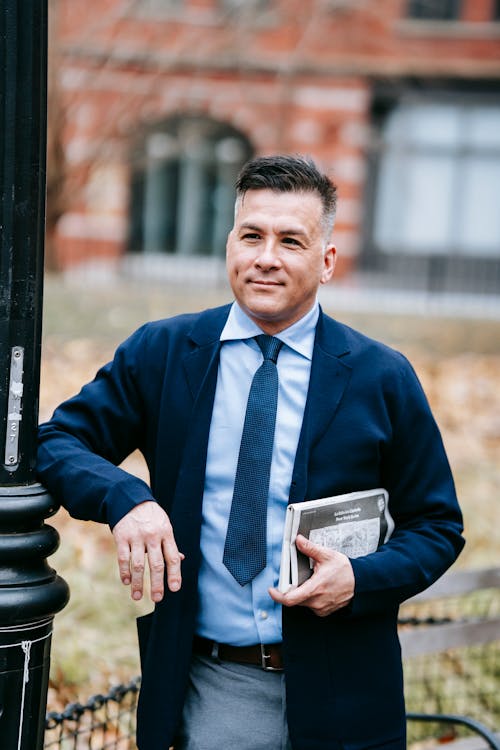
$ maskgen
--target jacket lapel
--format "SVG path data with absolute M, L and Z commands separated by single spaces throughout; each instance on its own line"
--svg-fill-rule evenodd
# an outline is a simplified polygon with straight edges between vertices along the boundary
M 228 314 L 229 306 L 202 313 L 189 335 L 194 348 L 185 357 L 182 363 L 193 401 L 186 442 L 177 481 L 175 495 L 170 518 L 176 530 L 176 539 L 180 548 L 190 553 L 183 568 L 185 572 L 195 576 L 198 564 L 198 544 L 209 432 L 216 388 L 220 347 L 220 335 Z
M 290 497 L 290 503 L 306 499 L 308 466 L 310 453 L 332 422 L 351 376 L 351 367 L 342 359 L 351 353 L 343 326 L 321 312 L 317 328 L 308 393 L 305 407 L 304 416 L 295 462 Z
M 220 348 L 220 335 L 228 316 L 230 305 L 204 312 L 199 318 L 188 335 L 194 346 L 193 350 L 183 358 L 183 365 L 189 387 L 194 401 L 196 401 L 200 393 L 204 390 L 211 375 L 215 357 L 218 361 L 218 355 Z

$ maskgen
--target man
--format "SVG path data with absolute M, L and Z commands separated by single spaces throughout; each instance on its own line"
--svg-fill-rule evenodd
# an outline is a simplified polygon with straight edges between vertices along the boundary
M 331 241 L 336 190 L 309 160 L 280 156 L 255 159 L 244 167 L 238 179 L 235 221 L 227 242 L 227 269 L 235 299 L 234 305 L 145 325 L 119 348 L 114 358 L 80 394 L 59 408 L 40 432 L 39 472 L 41 480 L 75 517 L 110 523 L 116 541 L 121 578 L 136 600 L 142 596 L 145 556 L 147 552 L 155 612 L 138 621 L 143 679 L 138 712 L 139 750 L 212 750 L 216 748 L 320 750 L 405 747 L 405 720 L 400 652 L 396 629 L 398 604 L 428 586 L 448 568 L 463 547 L 461 517 L 440 435 L 418 382 L 406 358 L 323 315 L 316 300 L 318 287 L 332 279 L 336 250 Z M 396 526 L 392 537 L 378 552 L 352 560 L 299 538 L 297 547 L 314 560 L 314 574 L 304 584 L 283 594 L 277 590 L 282 531 L 287 503 L 384 486 Z M 152 488 L 116 467 L 136 447 L 144 453 L 150 472 Z

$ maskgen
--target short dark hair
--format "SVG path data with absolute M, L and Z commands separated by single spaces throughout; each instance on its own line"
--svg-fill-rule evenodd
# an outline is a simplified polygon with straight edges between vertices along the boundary
M 319 171 L 312 159 L 308 157 L 287 155 L 274 155 L 254 158 L 245 164 L 239 173 L 236 184 L 237 199 L 242 199 L 245 193 L 249 190 L 269 189 L 278 192 L 310 192 L 317 193 L 323 203 L 323 221 L 325 233 L 328 237 L 333 227 L 335 217 L 337 200 L 337 189 L 334 183 L 324 174 Z

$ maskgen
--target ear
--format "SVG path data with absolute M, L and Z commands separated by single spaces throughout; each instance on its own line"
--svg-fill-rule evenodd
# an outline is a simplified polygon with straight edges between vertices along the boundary
M 327 283 L 332 277 L 334 272 L 336 260 L 336 247 L 333 245 L 329 245 L 326 250 L 324 256 L 324 265 L 320 280 L 320 283 L 323 284 Z

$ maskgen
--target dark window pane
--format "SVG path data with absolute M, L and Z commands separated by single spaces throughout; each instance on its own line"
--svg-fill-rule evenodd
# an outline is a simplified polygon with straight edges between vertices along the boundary
M 133 172 L 131 177 L 130 196 L 130 213 L 129 236 L 128 247 L 131 252 L 140 252 L 143 248 L 143 223 L 142 219 L 144 200 L 144 177 L 142 172 Z
M 203 172 L 200 187 L 202 191 L 200 216 L 198 218 L 197 246 L 199 254 L 206 255 L 216 254 L 217 249 L 213 247 L 213 230 L 215 215 L 214 197 L 217 186 L 217 178 L 215 164 L 206 164 Z
M 454 20 L 459 19 L 461 0 L 409 0 L 408 7 L 408 16 L 416 19 L 439 20 Z
M 175 250 L 177 237 L 176 235 L 177 188 L 179 167 L 177 159 L 164 163 L 162 170 L 162 174 L 165 186 L 165 198 L 163 208 L 163 249 L 172 254 Z

